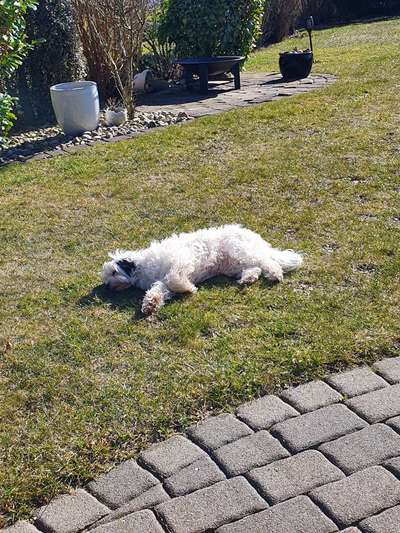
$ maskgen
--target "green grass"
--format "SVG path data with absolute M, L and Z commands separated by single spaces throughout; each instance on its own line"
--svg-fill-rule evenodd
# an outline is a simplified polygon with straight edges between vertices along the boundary
M 330 29 L 315 33 L 316 71 L 337 74 L 338 82 L 328 88 L 290 99 L 239 110 L 151 133 L 133 140 L 89 149 L 70 156 L 12 166 L 0 171 L 0 326 L 2 339 L 0 346 L 0 506 L 7 520 L 28 516 L 32 508 L 71 486 L 80 485 L 154 441 L 162 439 L 207 414 L 227 409 L 259 394 L 325 374 L 329 370 L 399 353 L 400 115 L 399 20 Z M 237 221 L 263 234 L 272 244 L 305 252 L 305 267 L 274 288 L 263 281 L 243 291 L 224 278 L 204 284 L 197 295 L 172 301 L 155 319 L 145 320 L 135 315 L 141 296 L 136 290 L 113 298 L 100 287 L 98 274 L 107 252 L 117 247 L 139 247 L 177 231 Z M 253 54 L 246 68 L 256 71 L 276 70 L 277 52 L 290 46 L 303 46 L 305 41 L 298 39 Z

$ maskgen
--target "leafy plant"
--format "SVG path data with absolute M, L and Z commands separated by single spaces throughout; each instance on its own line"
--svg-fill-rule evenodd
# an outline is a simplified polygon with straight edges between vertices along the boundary
M 15 100 L 8 95 L 6 91 L 6 82 L 21 64 L 26 52 L 33 46 L 27 42 L 25 16 L 28 10 L 36 8 L 37 0 L 0 0 L 0 105 L 0 145 L 5 143 L 5 138 L 15 119 L 15 116 L 12 110 Z
M 181 57 L 188 56 L 243 55 L 247 57 L 253 48 L 259 33 L 264 4 L 264 0 L 212 0 L 165 0 L 165 15 L 160 26 L 160 39 L 165 42 L 173 42 L 176 46 L 177 55 Z
M 37 9 L 28 13 L 26 17 L 26 31 L 29 41 L 36 41 L 34 49 L 29 50 L 22 64 L 16 73 L 12 88 L 19 99 L 19 103 L 17 107 L 17 126 L 29 126 L 46 123 L 54 119 L 51 102 L 49 87 L 54 84 L 76 80 L 85 76 L 83 63 L 79 49 L 79 43 L 71 4 L 71 0 L 38 0 Z
M 161 0 L 155 2 L 152 6 L 145 28 L 144 44 L 147 51 L 143 57 L 143 66 L 150 69 L 159 77 L 166 80 L 173 79 L 176 74 L 177 68 L 173 61 L 176 59 L 176 49 L 175 44 L 168 39 L 164 39 L 160 37 L 160 31 L 162 22 L 166 15 L 167 2 Z

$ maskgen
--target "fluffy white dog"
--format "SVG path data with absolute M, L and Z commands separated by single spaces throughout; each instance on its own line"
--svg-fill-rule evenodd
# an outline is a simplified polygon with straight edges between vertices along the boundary
M 302 256 L 290 250 L 283 251 L 273 248 L 256 233 L 238 225 L 226 225 L 221 227 L 200 230 L 190 233 L 181 233 L 160 241 L 154 241 L 148 248 L 136 251 L 126 251 L 120 250 L 108 255 L 113 259 L 103 265 L 102 277 L 105 284 L 112 289 L 121 290 L 134 286 L 146 291 L 141 311 L 147 315 L 154 313 L 175 293 L 196 293 L 197 284 L 216 275 L 222 275 L 237 278 L 240 285 L 247 285 L 256 282 L 262 274 L 271 281 L 282 282 L 283 274 L 294 270 L 302 265 Z

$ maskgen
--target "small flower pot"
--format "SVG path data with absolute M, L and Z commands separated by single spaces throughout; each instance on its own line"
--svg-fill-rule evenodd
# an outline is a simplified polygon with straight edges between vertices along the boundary
M 97 128 L 100 114 L 99 97 L 96 83 L 91 81 L 77 81 L 79 82 L 63 83 L 55 85 L 50 88 L 51 98 L 54 111 L 59 125 L 67 135 L 79 135 L 85 131 L 91 131 Z
M 126 122 L 127 122 L 128 118 L 128 112 L 126 108 L 120 108 L 115 110 L 109 109 L 107 109 L 105 113 L 105 119 L 107 126 L 120 126 Z
M 313 53 L 310 51 L 300 52 L 295 51 L 291 52 L 285 52 L 280 54 L 279 64 L 282 77 L 286 80 L 296 80 L 306 78 L 308 77 L 312 69 L 313 63 Z

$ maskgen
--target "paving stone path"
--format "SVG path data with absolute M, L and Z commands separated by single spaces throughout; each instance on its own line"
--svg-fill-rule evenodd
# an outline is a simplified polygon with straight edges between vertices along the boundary
M 324 381 L 316 381 L 283 391 L 279 396 L 269 395 L 240 406 L 234 414 L 223 414 L 209 418 L 195 426 L 188 428 L 185 435 L 176 435 L 143 451 L 136 460 L 127 461 L 75 492 L 61 496 L 36 511 L 34 524 L 21 522 L 7 529 L 6 533 L 74 533 L 85 531 L 96 533 L 332 533 L 400 533 L 400 357 L 382 360 L 374 365 L 328 376 Z
M 176 112 L 183 111 L 193 117 L 212 115 L 240 107 L 246 107 L 315 90 L 335 81 L 335 76 L 314 74 L 305 79 L 285 83 L 280 74 L 274 73 L 246 73 L 242 73 L 242 85 L 241 90 L 232 90 L 232 84 L 231 80 L 213 83 L 207 96 L 198 93 L 172 89 L 168 91 L 146 95 L 138 107 L 139 112 L 151 112 L 157 110 Z

